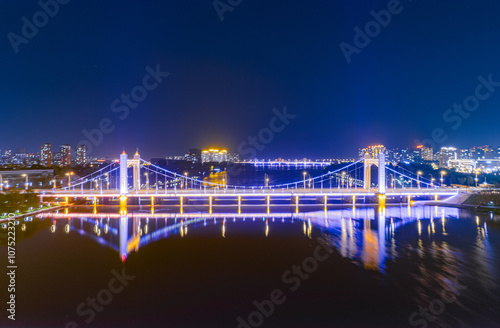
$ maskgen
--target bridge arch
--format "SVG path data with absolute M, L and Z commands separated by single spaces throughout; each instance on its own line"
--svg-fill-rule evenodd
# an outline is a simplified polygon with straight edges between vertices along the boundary
M 371 189 L 371 167 L 374 165 L 378 166 L 378 193 L 382 194 L 386 194 L 386 181 L 385 158 L 385 153 L 381 151 L 378 155 L 378 159 L 376 158 L 372 158 L 369 153 L 365 153 L 364 160 L 363 159 L 364 165 L 364 189 Z

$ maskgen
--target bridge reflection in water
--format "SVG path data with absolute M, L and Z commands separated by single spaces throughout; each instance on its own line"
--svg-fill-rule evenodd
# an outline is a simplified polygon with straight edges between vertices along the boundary
M 418 239 L 426 235 L 430 236 L 435 234 L 437 223 L 444 233 L 447 219 L 459 219 L 459 209 L 455 208 L 430 206 L 408 207 L 400 206 L 388 207 L 381 206 L 377 207 L 351 208 L 300 213 L 247 213 L 243 214 L 231 213 L 186 213 L 182 214 L 170 213 L 156 213 L 152 214 L 148 212 L 128 213 L 124 210 L 120 213 L 69 213 L 66 209 L 65 213 L 39 213 L 38 218 L 52 218 L 51 232 L 77 233 L 93 239 L 100 244 L 116 250 L 124 263 L 131 252 L 138 252 L 140 248 L 150 243 L 175 235 L 188 236 L 189 229 L 216 225 L 220 226 L 221 237 L 231 236 L 231 225 L 244 225 L 250 222 L 261 222 L 260 230 L 266 237 L 273 236 L 273 229 L 280 229 L 279 224 L 295 224 L 297 231 L 302 230 L 305 238 L 313 238 L 313 234 L 337 249 L 341 256 L 359 262 L 367 269 L 384 271 L 386 258 L 397 259 L 395 234 L 399 228 L 417 221 Z

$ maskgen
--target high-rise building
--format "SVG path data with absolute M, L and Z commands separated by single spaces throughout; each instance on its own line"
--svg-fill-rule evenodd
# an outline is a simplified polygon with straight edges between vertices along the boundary
M 45 166 L 46 167 L 51 167 L 52 165 L 52 152 L 51 145 L 50 143 L 46 143 L 41 145 L 40 158 L 41 165 Z
M 404 161 L 409 161 L 409 151 L 406 147 L 406 149 L 401 149 L 401 152 L 400 161 L 406 162 Z
M 365 154 L 367 153 L 369 154 L 371 158 L 376 159 L 378 158 L 380 153 L 382 152 L 386 153 L 387 152 L 385 146 L 381 145 L 374 145 L 366 148 L 360 149 L 359 153 L 360 157 L 360 158 L 364 158 Z
M 488 145 L 480 147 L 483 151 L 483 159 L 493 159 L 495 157 L 495 153 L 493 148 Z
M 194 163 L 199 162 L 201 158 L 201 153 L 202 153 L 200 149 L 189 149 L 189 151 L 185 154 L 184 159 L 187 161 Z
M 423 161 L 433 161 L 434 159 L 433 147 L 430 148 L 423 145 L 420 145 L 416 148 L 420 150 L 420 156 Z
M 17 148 L 15 154 L 12 158 L 11 164 L 17 164 L 21 165 L 26 164 L 26 152 L 25 148 Z
M 442 147 L 439 153 L 438 154 L 439 166 L 444 167 L 448 167 L 449 165 L 449 160 L 455 160 L 458 158 L 457 153 L 457 149 L 453 147 Z
M 470 149 L 470 158 L 473 159 L 477 160 L 480 159 L 484 159 L 484 150 L 480 147 L 474 147 Z
M 461 150 L 460 148 L 460 153 L 459 158 L 463 160 L 466 160 L 471 159 L 471 155 L 470 150 L 469 148 L 462 148 Z
M 85 166 L 86 164 L 86 146 L 84 145 L 77 145 L 76 150 L 76 164 L 78 165 Z
M 239 162 L 239 153 L 228 153 L 227 157 L 227 161 L 230 162 Z
M 60 146 L 60 165 L 63 166 L 69 166 L 71 163 L 71 146 L 67 144 L 65 144 Z
M 496 147 L 495 149 L 494 147 L 494 158 L 496 159 L 500 159 L 500 147 Z
M 202 163 L 205 162 L 227 162 L 228 159 L 227 154 L 227 150 L 223 149 L 222 150 L 216 149 L 209 149 L 207 150 L 203 150 L 201 154 L 201 159 Z

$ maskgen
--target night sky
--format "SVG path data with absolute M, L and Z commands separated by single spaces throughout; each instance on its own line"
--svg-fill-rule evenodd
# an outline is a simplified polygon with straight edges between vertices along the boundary
M 413 147 L 418 140 L 433 139 L 433 130 L 442 129 L 438 139 L 434 136 L 435 147 L 448 146 L 500 145 L 498 126 L 500 118 L 500 86 L 490 86 L 492 92 L 458 124 L 454 113 L 443 119 L 444 112 L 474 95 L 479 83 L 478 76 L 500 82 L 500 2 L 496 0 L 468 1 L 402 0 L 388 23 L 347 61 L 339 45 L 344 42 L 354 46 L 355 26 L 363 30 L 374 18 L 370 12 L 386 9 L 392 1 L 302 0 L 231 0 L 232 4 L 242 2 L 224 13 L 221 20 L 211 0 L 104 1 L 92 0 L 74 0 L 59 6 L 58 12 L 43 25 L 43 15 L 35 16 L 42 21 L 37 34 L 23 39 L 23 16 L 30 22 L 41 8 L 37 1 L 1 0 L 0 5 L 0 30 L 3 36 L 0 45 L 0 118 L 1 126 L 0 149 L 24 147 L 35 153 L 42 142 L 51 142 L 55 148 L 64 143 L 75 145 L 86 138 L 81 130 L 95 130 L 103 119 L 114 127 L 92 151 L 92 155 L 118 156 L 124 146 L 130 153 L 138 146 L 145 157 L 159 157 L 184 153 L 189 148 L 224 146 L 235 153 L 242 142 L 270 126 L 274 107 L 281 113 L 284 107 L 297 116 L 257 152 L 257 157 L 317 158 L 355 155 L 359 147 L 381 143 L 389 147 Z M 154 71 L 158 67 L 166 76 L 146 81 L 152 90 L 127 113 L 114 101 L 143 83 L 148 67 Z M 13 47 L 13 34 L 23 41 Z

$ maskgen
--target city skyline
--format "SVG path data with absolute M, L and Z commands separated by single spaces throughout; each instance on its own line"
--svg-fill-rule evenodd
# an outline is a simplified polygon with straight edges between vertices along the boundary
M 80 145 L 76 144 L 72 146 L 64 143 L 58 144 L 52 143 L 42 143 L 35 149 L 28 149 L 24 147 L 8 147 L 0 148 L 0 157 L 4 155 L 7 152 L 12 155 L 19 154 L 35 154 L 42 155 L 42 149 L 44 145 L 67 146 L 69 147 L 71 156 L 76 156 L 73 158 L 77 158 L 77 152 Z M 412 147 L 399 146 L 391 147 L 384 145 L 385 148 L 389 150 L 408 150 L 422 148 L 420 147 L 431 148 L 437 153 L 442 148 L 455 148 L 459 150 L 464 149 L 482 148 L 487 147 L 500 150 L 500 145 L 496 145 L 492 143 L 483 144 L 467 146 L 451 144 L 445 144 L 438 148 L 428 147 L 422 144 L 417 144 Z M 224 146 L 212 146 L 204 148 L 200 147 L 190 147 L 183 153 L 166 153 L 159 156 L 152 156 L 145 154 L 146 157 L 160 157 L 183 156 L 186 152 L 193 149 L 197 150 L 222 149 L 241 156 L 237 151 Z M 334 156 L 325 152 L 323 156 L 311 157 L 309 158 L 341 158 L 356 157 L 359 153 L 359 151 L 370 146 L 371 145 L 367 144 L 355 149 L 353 148 L 346 154 L 342 154 L 345 156 Z M 84 155 L 87 157 L 92 158 L 111 158 L 119 156 L 113 153 L 107 154 L 88 154 L 92 156 Z M 279 153 L 268 156 L 257 156 L 253 158 L 286 158 Z M 133 147 L 123 147 L 120 149 L 124 150 L 129 149 L 129 151 L 141 149 L 141 155 L 142 153 L 142 148 L 137 146 Z M 307 158 L 298 152 L 295 156 L 287 157 L 296 159 L 303 158 Z M 58 152 L 52 151 L 53 154 L 62 153 L 62 149 Z M 244 157 L 241 159 L 253 159 L 250 157 Z
M 403 162 L 403 163 L 428 164 L 435 168 L 439 167 L 453 169 L 459 172 L 474 172 L 479 169 L 485 173 L 497 172 L 500 168 L 500 146 L 474 146 L 469 148 L 444 146 L 437 149 L 423 145 L 418 145 L 412 148 L 389 148 L 381 144 L 358 149 L 357 156 L 335 157 L 324 156 L 320 158 L 310 158 L 298 156 L 289 158 L 279 156 L 266 158 L 260 157 L 242 158 L 239 153 L 231 151 L 225 148 L 217 148 L 213 147 L 204 149 L 191 148 L 182 154 L 169 154 L 159 157 L 149 157 L 154 159 L 179 160 L 193 163 L 216 162 L 247 162 L 256 160 L 261 161 L 304 161 L 323 162 L 327 161 L 350 162 L 364 158 L 366 153 L 369 153 L 371 158 L 378 158 L 378 154 L 383 151 L 386 155 L 388 161 L 396 163 Z M 116 155 L 102 156 L 88 156 L 86 145 L 77 145 L 72 149 L 71 145 L 67 144 L 60 145 L 59 152 L 55 151 L 50 143 L 42 143 L 40 147 L 40 151 L 36 153 L 28 153 L 25 148 L 18 148 L 14 152 L 10 149 L 0 150 L 0 164 L 6 168 L 19 166 L 28 167 L 35 165 L 47 167 L 57 166 L 61 167 L 73 165 L 100 164 L 117 159 Z M 135 153 L 139 154 L 139 148 L 135 148 Z M 122 152 L 127 153 L 124 147 Z

